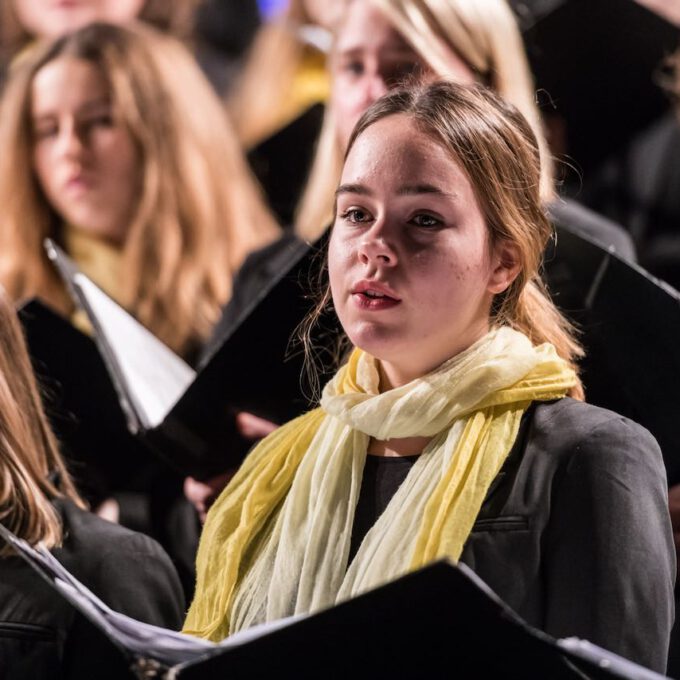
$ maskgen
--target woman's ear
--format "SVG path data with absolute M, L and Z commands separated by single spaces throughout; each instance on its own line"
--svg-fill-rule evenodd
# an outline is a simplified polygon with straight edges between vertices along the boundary
M 490 275 L 488 290 L 495 295 L 504 292 L 514 281 L 520 272 L 521 268 L 520 250 L 517 243 L 507 240 L 502 240 L 497 243 L 494 248 L 492 260 L 492 264 L 493 268 Z

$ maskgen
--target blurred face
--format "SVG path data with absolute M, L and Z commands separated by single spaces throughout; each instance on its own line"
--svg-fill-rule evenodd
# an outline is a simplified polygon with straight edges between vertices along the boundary
M 122 243 L 135 210 L 140 182 L 140 162 L 132 137 L 114 115 L 108 84 L 98 69 L 90 62 L 70 57 L 61 57 L 45 65 L 35 76 L 32 87 L 31 108 L 33 135 L 33 160 L 34 170 L 47 200 L 64 221 L 79 229 L 117 243 Z
M 339 142 L 344 149 L 355 124 L 366 109 L 375 101 L 389 90 L 399 85 L 409 76 L 415 75 L 424 80 L 435 79 L 435 74 L 426 62 L 396 30 L 383 14 L 366 0 L 355 0 L 349 3 L 346 16 L 337 34 L 335 48 L 331 63 L 332 85 L 332 106 L 336 119 Z M 471 83 L 475 80 L 474 73 L 459 56 L 449 50 L 449 73 L 459 81 Z
M 101 21 L 117 24 L 128 22 L 135 18 L 142 10 L 146 0 L 14 0 L 14 9 L 20 24 L 32 35 L 39 37 L 55 37 L 78 29 L 94 21 Z
M 447 152 L 417 128 L 407 115 L 395 115 L 382 119 L 365 130 L 355 142 L 345 164 L 337 197 L 337 213 L 329 247 L 329 273 L 334 306 L 344 329 L 353 344 L 380 359 L 384 380 L 393 387 L 425 374 L 472 344 L 489 330 L 492 296 L 505 290 L 517 274 L 503 246 L 491 249 L 486 224 L 468 177 Z

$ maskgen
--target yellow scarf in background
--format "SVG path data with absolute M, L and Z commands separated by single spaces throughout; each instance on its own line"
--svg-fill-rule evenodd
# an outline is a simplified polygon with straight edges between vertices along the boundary
M 573 372 L 549 344 L 534 348 L 525 336 L 508 328 L 496 329 L 434 371 L 403 386 L 380 393 L 377 360 L 357 349 L 324 390 L 320 407 L 278 429 L 257 446 L 209 512 L 197 555 L 197 589 L 185 626 L 185 632 L 214 640 L 261 622 L 322 609 L 376 587 L 439 558 L 458 559 L 491 484 L 514 444 L 522 415 L 532 401 L 560 398 L 577 382 Z M 370 437 L 380 440 L 419 436 L 433 437 L 384 511 L 365 537 L 352 562 L 348 565 L 351 531 Z

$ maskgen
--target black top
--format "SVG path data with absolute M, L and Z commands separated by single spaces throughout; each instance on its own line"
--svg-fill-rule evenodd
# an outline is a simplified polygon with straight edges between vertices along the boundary
M 365 464 L 360 492 L 355 513 L 350 547 L 349 562 L 353 559 L 365 535 L 384 511 L 398 488 L 402 484 L 419 455 L 391 457 L 368 455 Z

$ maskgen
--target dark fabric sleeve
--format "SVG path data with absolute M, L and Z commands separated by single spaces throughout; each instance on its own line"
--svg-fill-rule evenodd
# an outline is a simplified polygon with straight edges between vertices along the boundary
M 182 587 L 175 569 L 170 559 L 163 549 L 153 539 L 141 534 L 131 534 L 126 541 L 112 545 L 110 550 L 103 553 L 98 563 L 97 581 L 102 584 L 101 598 L 114 610 L 141 621 L 174 630 L 180 630 L 186 612 Z
M 565 467 L 555 480 L 546 544 L 546 632 L 556 637 L 578 636 L 659 672 L 665 672 L 669 638 L 674 615 L 673 586 L 675 579 L 675 556 L 668 510 L 666 480 L 660 450 L 652 436 L 641 427 L 621 417 L 614 417 L 590 431 L 572 453 Z
M 62 514 L 66 537 L 63 549 L 55 549 L 55 556 L 77 578 L 113 610 L 140 621 L 175 630 L 181 627 L 185 611 L 183 591 L 176 571 L 166 552 L 156 541 L 141 533 L 131 531 L 79 509 L 72 503 L 61 499 L 55 503 Z M 62 665 L 65 678 L 96 678 L 103 680 L 132 677 L 128 671 L 126 658 L 99 630 L 79 613 L 75 613 L 71 626 L 62 631 L 64 638 Z

